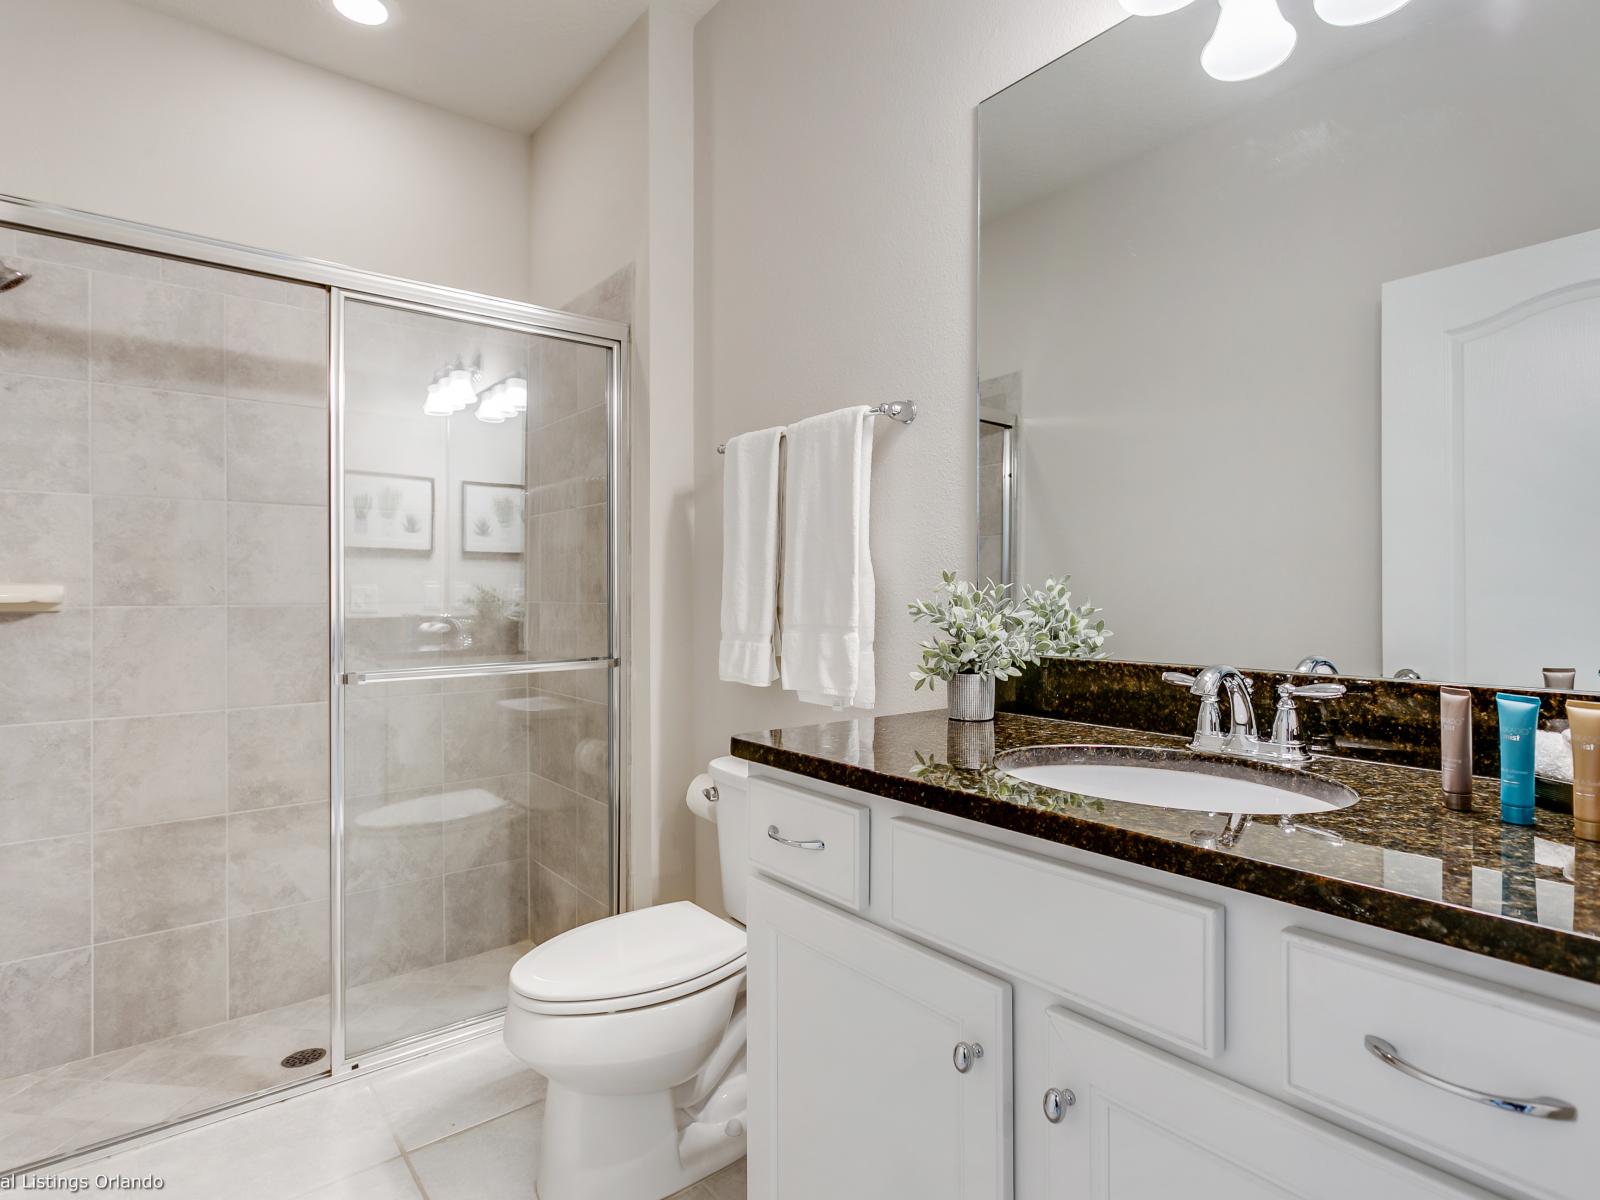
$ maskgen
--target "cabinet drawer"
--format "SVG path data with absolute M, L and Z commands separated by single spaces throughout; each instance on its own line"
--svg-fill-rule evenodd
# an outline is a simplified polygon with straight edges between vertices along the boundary
M 1288 1090 L 1342 1116 L 1525 1194 L 1555 1200 L 1588 1200 L 1595 1195 L 1595 1157 L 1600 1128 L 1600 1019 L 1583 1011 L 1302 931 L 1285 933 L 1285 1080 Z M 1577 1109 L 1574 1119 L 1546 1119 L 1499 1108 L 1439 1085 L 1446 1082 L 1456 1088 L 1507 1099 L 1553 1098 Z M 1369 1036 L 1384 1040 L 1404 1063 L 1433 1079 L 1419 1079 L 1380 1059 L 1365 1044 Z
M 748 833 L 751 859 L 759 870 L 856 911 L 864 910 L 868 899 L 869 811 L 866 807 L 833 799 L 765 779 L 753 779 L 751 784 Z
M 1010 976 L 1028 980 L 1107 1022 L 1211 1057 L 1221 1053 L 1223 1037 L 1223 907 L 955 834 L 909 819 L 890 821 L 892 874 L 889 886 L 891 917 L 901 928 Z

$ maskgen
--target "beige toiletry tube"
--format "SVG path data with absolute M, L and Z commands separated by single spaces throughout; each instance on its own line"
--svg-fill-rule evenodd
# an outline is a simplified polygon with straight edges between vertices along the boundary
M 1440 691 L 1441 767 L 1441 785 L 1446 808 L 1460 812 L 1470 811 L 1472 806 L 1472 777 L 1473 757 L 1472 734 L 1472 693 L 1464 688 L 1444 687 Z
M 1559 668 L 1545 667 L 1543 671 L 1544 685 L 1546 689 L 1557 690 L 1573 690 L 1576 685 L 1576 668 Z
M 1576 837 L 1590 841 L 1600 841 L 1600 702 L 1569 700 L 1565 706 L 1571 732 L 1573 760 L 1573 815 Z

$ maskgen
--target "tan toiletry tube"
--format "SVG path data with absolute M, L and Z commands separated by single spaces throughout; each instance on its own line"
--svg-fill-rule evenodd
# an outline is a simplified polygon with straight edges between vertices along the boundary
M 1441 786 L 1446 807 L 1454 811 L 1465 812 L 1471 810 L 1473 753 L 1472 738 L 1472 693 L 1462 688 L 1445 687 L 1440 691 L 1441 765 Z
M 1573 690 L 1576 685 L 1576 668 L 1557 668 L 1545 667 L 1543 671 L 1544 685 L 1546 689 L 1557 690 Z
M 1571 732 L 1573 760 L 1573 815 L 1576 837 L 1590 841 L 1600 841 L 1600 702 L 1569 700 L 1565 706 Z

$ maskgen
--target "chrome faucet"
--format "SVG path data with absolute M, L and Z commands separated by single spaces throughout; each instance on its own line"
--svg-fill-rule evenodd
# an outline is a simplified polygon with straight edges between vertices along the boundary
M 1300 726 L 1295 700 L 1331 700 L 1346 694 L 1344 684 L 1280 685 L 1271 738 L 1260 739 L 1252 696 L 1253 683 L 1234 667 L 1212 665 L 1192 675 L 1179 672 L 1164 672 L 1163 681 L 1188 688 L 1201 702 L 1191 750 L 1235 755 L 1290 766 L 1301 766 L 1311 758 L 1300 738 Z M 1229 726 L 1225 735 L 1221 729 L 1219 700 L 1224 692 L 1228 698 Z
M 1325 657 L 1313 655 L 1302 659 L 1295 669 L 1295 673 L 1307 673 L 1325 675 L 1336 675 L 1340 674 L 1336 665 Z

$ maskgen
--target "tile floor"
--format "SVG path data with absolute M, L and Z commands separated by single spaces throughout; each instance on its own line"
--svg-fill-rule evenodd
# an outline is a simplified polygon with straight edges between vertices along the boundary
M 0 1172 L 228 1102 L 300 1078 L 322 1074 L 327 1062 L 296 1069 L 283 1069 L 279 1060 L 296 1049 L 328 1046 L 328 1002 L 323 997 L 31 1074 L 0 1079 Z M 357 1053 L 503 1006 L 508 969 L 531 945 L 523 943 L 350 989 L 347 1002 L 347 1044 Z
M 545 1083 L 508 1053 L 498 1036 L 490 1035 L 404 1065 L 384 1070 L 98 1160 L 67 1175 L 92 1179 L 95 1175 L 158 1176 L 166 1181 L 160 1193 L 167 1200 L 433 1200 L 532 1200 Z M 677 1200 L 744 1200 L 747 1186 L 743 1160 L 680 1194 Z

